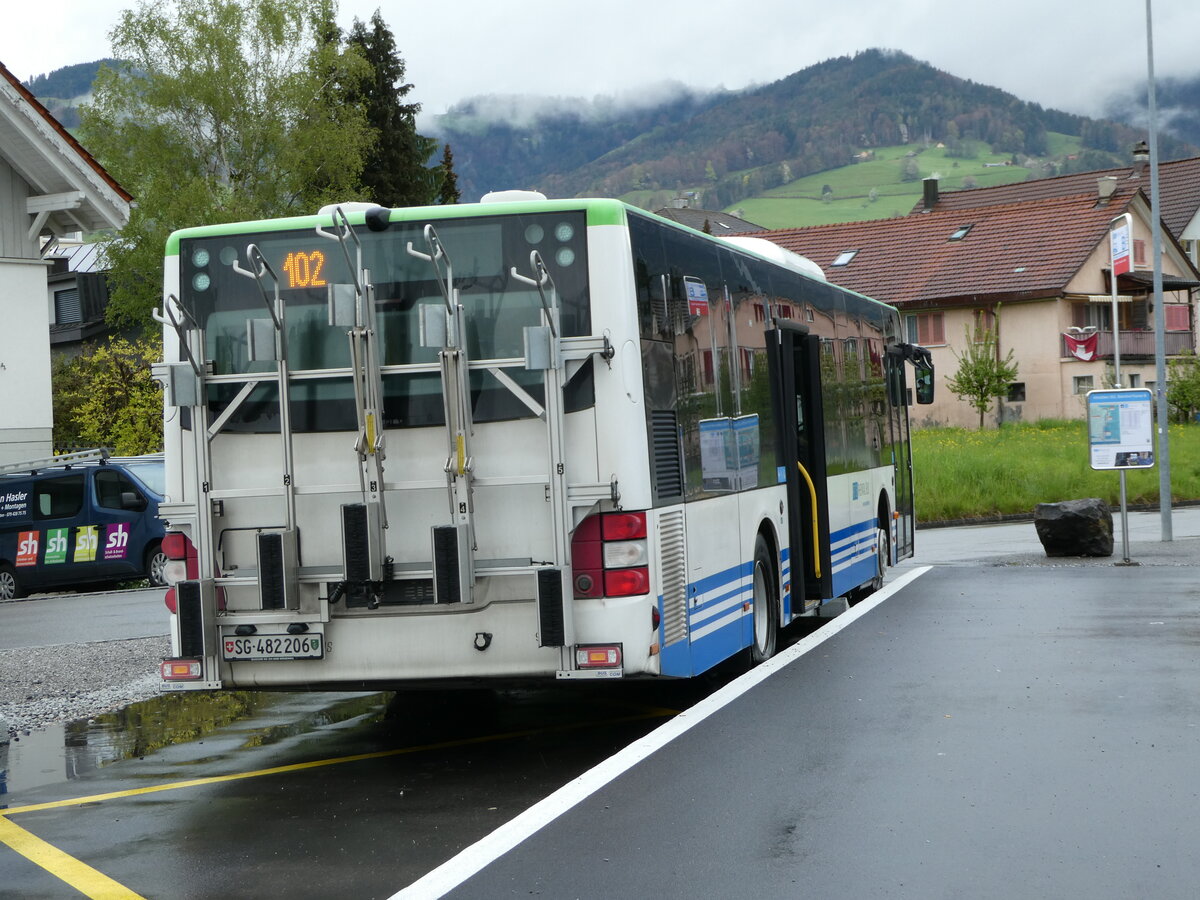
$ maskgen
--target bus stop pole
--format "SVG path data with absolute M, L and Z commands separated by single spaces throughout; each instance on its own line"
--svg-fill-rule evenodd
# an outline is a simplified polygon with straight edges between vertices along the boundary
M 1121 370 L 1119 320 L 1116 264 L 1110 268 L 1110 286 L 1114 368 L 1114 387 L 1119 390 L 1123 388 Z M 1119 487 L 1121 518 L 1123 563 L 1130 564 L 1128 533 L 1126 472 L 1123 467 L 1119 471 L 1120 489 Z M 1111 229 L 1114 223 L 1123 219 L 1129 224 L 1126 216 L 1119 216 L 1110 223 L 1110 245 L 1112 240 Z

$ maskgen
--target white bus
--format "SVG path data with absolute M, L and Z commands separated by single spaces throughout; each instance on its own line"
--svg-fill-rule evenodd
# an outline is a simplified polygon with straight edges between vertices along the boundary
M 927 351 L 904 343 L 895 309 L 826 283 L 812 264 L 763 240 L 719 240 L 611 200 L 556 200 L 510 193 L 491 203 L 399 209 L 346 205 L 305 217 L 185 229 L 168 240 L 163 310 L 165 413 L 167 551 L 172 652 L 161 668 L 169 688 L 361 689 L 440 681 L 694 676 L 739 653 L 760 661 L 774 653 L 777 629 L 833 600 L 852 599 L 881 585 L 887 565 L 912 554 L 913 506 L 905 361 L 916 364 L 919 400 L 933 386 Z

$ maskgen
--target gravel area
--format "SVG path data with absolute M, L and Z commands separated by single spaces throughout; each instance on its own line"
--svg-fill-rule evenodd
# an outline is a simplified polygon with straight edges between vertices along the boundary
M 169 639 L 165 636 L 126 640 L 4 650 L 0 650 L 0 740 L 57 722 L 90 717 L 160 694 L 159 664 L 170 651 Z

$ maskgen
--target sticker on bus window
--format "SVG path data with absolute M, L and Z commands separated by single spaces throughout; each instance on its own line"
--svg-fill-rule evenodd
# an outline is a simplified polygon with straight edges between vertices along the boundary
M 44 564 L 60 564 L 67 562 L 67 557 L 69 534 L 69 528 L 48 529 Z
M 122 560 L 126 558 L 128 550 L 130 523 L 120 523 L 106 526 L 106 536 L 103 560 Z
M 98 526 L 92 525 L 90 526 L 81 526 L 76 528 L 76 540 L 73 561 L 74 563 L 95 561 L 98 541 Z
M 18 533 L 18 550 L 15 565 L 19 567 L 37 565 L 40 542 L 40 531 L 28 531 Z

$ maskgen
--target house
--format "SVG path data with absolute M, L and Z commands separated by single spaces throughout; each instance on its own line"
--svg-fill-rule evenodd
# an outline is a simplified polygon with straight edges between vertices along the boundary
M 69 235 L 121 228 L 128 220 L 132 198 L 6 68 L 0 63 L 0 187 L 0 320 L 4 323 L 0 331 L 0 464 L 51 456 L 52 424 L 49 329 L 53 311 L 48 278 L 51 265 L 47 257 L 59 239 Z
M 718 237 L 764 233 L 767 229 L 726 212 L 702 209 L 685 206 L 672 206 L 655 210 L 654 214 L 700 231 L 704 231 Z
M 926 196 L 913 214 L 893 219 L 768 232 L 764 236 L 818 263 L 831 281 L 899 307 L 911 341 L 930 347 L 939 376 L 938 397 L 917 424 L 975 426 L 979 414 L 947 389 L 943 380 L 957 369 L 957 353 L 984 327 L 996 330 L 1001 358 L 1011 349 L 1019 375 L 992 413 L 993 421 L 1083 417 L 1086 391 L 1110 385 L 1114 352 L 1108 232 L 1111 220 L 1128 212 L 1133 219 L 1134 271 L 1118 276 L 1117 331 L 1124 386 L 1154 387 L 1155 376 L 1150 260 L 1150 206 L 1143 179 L 1092 176 L 1046 190 L 1039 181 L 1004 187 L 1029 190 L 976 189 L 938 196 L 935 180 L 926 181 Z M 1163 274 L 1167 357 L 1196 348 L 1193 290 L 1200 285 L 1200 272 L 1170 231 L 1163 229 Z M 1093 352 L 1077 351 L 1076 337 L 1097 333 Z

